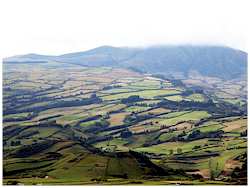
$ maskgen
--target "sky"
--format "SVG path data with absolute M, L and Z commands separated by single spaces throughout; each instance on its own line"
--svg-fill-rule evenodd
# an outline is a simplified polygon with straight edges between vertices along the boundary
M 135 47 L 155 45 L 180 44 L 194 44 L 224 45 L 243 50 L 246 50 L 247 19 L 247 9 L 248 5 L 247 0 L 0 0 L 0 18 L 1 28 L 0 57 L 6 57 L 19 54 L 34 53 L 54 55 L 64 54 L 70 52 L 82 51 L 104 45 L 119 46 L 130 46 Z

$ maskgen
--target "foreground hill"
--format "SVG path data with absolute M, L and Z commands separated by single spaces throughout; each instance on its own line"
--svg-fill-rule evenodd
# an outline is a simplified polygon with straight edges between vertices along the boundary
M 19 139 L 23 141 L 27 139 L 27 133 L 31 133 L 28 136 L 35 138 L 31 134 L 43 130 L 50 134 L 51 130 L 56 130 L 56 134 L 52 134 L 48 137 L 41 137 L 35 142 L 17 147 L 4 151 L 5 158 L 4 163 L 4 169 L 5 183 L 9 184 L 13 184 L 13 178 L 26 184 L 37 184 L 41 183 L 58 184 L 62 183 L 67 184 L 94 184 L 98 183 L 111 184 L 143 183 L 145 179 L 150 179 L 156 177 L 162 177 L 169 180 L 173 180 L 173 175 L 188 180 L 192 178 L 182 171 L 179 171 L 168 168 L 162 168 L 151 162 L 149 158 L 135 151 L 119 152 L 115 152 L 115 148 L 113 150 L 106 151 L 95 148 L 87 144 L 84 141 L 73 136 L 75 130 L 71 127 L 63 127 L 59 125 L 53 124 L 48 126 L 44 125 L 34 126 L 29 126 L 19 132 Z M 15 130 L 14 126 L 4 130 L 6 137 L 11 134 L 11 130 Z M 23 137 L 20 135 L 26 135 Z
M 87 51 L 67 54 L 56 56 L 46 56 L 35 54 L 31 54 L 20 56 L 16 56 L 4 59 L 4 62 L 35 62 L 54 61 L 77 64 L 87 66 L 101 66 L 122 67 L 131 68 L 140 71 L 150 73 L 167 75 L 169 77 L 188 77 L 188 75 L 195 72 L 204 76 L 215 77 L 226 79 L 241 78 L 246 76 L 247 66 L 247 53 L 231 48 L 220 46 L 199 46 L 182 45 L 178 46 L 159 46 L 144 48 L 120 48 L 108 46 L 104 46 Z

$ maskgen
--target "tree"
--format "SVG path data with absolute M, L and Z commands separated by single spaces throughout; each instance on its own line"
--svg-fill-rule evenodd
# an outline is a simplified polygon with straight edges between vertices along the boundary
M 240 133 L 241 138 L 242 137 L 246 137 L 247 135 L 247 130 L 246 130 Z
M 177 152 L 178 154 L 182 153 L 182 149 L 181 148 L 177 148 Z
M 121 99 L 121 102 L 127 104 L 125 103 L 129 103 L 138 102 L 143 100 L 143 99 L 139 97 L 141 96 L 136 95 L 131 95 L 133 96 L 129 96 L 128 98 Z
M 7 183 L 7 185 L 18 185 L 19 183 L 19 181 L 13 180 L 9 180 Z
M 11 141 L 10 145 L 12 146 L 16 146 L 21 145 L 21 141 L 19 140 L 15 141 Z
M 173 149 L 170 149 L 169 151 L 169 155 L 172 155 L 173 153 Z
M 128 130 L 130 129 L 127 129 L 121 132 L 121 137 L 123 138 L 127 138 L 131 136 L 132 136 L 132 132 L 130 131 Z
M 201 148 L 201 146 L 200 145 L 196 145 L 191 149 L 194 150 Z
M 186 136 L 186 133 L 184 129 L 181 134 L 180 133 L 179 137 Z
M 97 97 L 96 93 L 92 93 L 94 94 L 91 94 L 91 98 L 97 98 Z
M 212 166 L 212 158 L 209 159 L 209 164 L 208 164 L 210 172 L 210 179 L 213 180 L 214 180 L 215 176 L 215 173 Z

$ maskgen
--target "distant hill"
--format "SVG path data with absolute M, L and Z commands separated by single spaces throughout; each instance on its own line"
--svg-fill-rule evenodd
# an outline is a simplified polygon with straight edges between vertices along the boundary
M 20 56 L 16 56 L 4 59 L 4 62 L 12 62 L 39 61 L 54 61 L 90 66 L 107 66 L 118 67 L 133 68 L 133 69 L 149 73 L 158 74 L 163 74 L 169 76 L 176 77 L 177 75 L 181 75 L 185 77 L 191 72 L 197 72 L 204 76 L 218 77 L 224 79 L 232 79 L 241 77 L 247 75 L 247 53 L 242 51 L 222 46 L 202 46 L 180 45 L 173 46 L 156 46 L 144 48 L 122 48 L 107 46 L 99 47 L 88 51 L 66 54 L 58 56 L 46 56 L 35 54 L 31 54 Z

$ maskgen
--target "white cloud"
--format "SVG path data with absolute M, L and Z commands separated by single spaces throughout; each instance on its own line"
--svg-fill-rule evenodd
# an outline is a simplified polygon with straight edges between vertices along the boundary
M 59 54 L 75 51 L 80 51 L 103 45 L 126 46 L 138 46 L 158 44 L 188 43 L 197 44 L 219 44 L 226 45 L 245 50 L 247 6 L 247 1 L 241 0 L 158 0 L 52 0 L 1 0 L 0 20 L 2 26 L 1 31 L 1 55 L 6 56 L 28 53 Z

